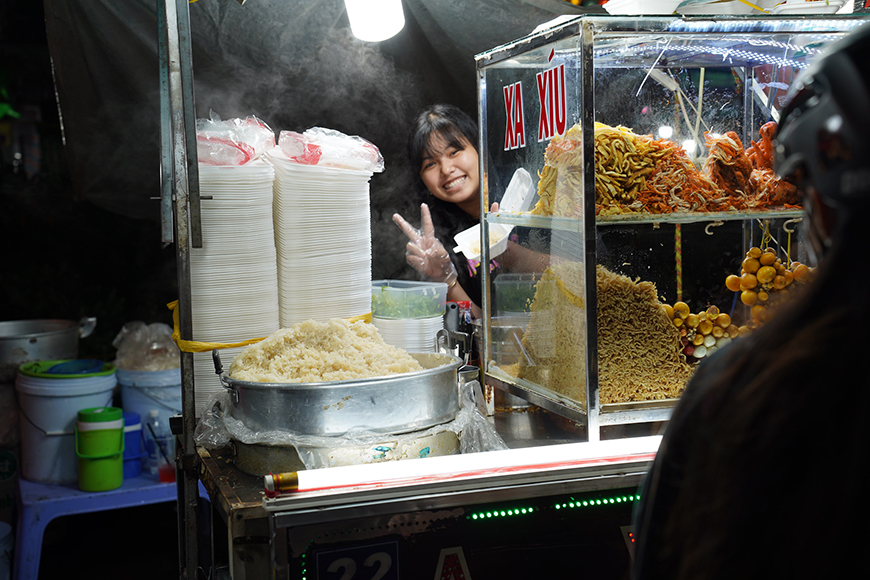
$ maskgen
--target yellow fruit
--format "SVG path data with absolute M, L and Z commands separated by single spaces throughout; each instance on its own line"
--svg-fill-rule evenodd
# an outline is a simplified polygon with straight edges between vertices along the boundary
M 690 328 L 696 328 L 700 321 L 698 315 L 694 314 L 689 314 L 685 320 L 686 326 Z
M 751 247 L 747 252 L 747 257 L 754 258 L 759 258 L 762 254 L 762 250 L 758 247 Z
M 680 327 L 683 325 L 683 319 L 679 317 L 675 317 L 677 318 L 674 318 L 673 322 L 675 326 Z
M 704 335 L 700 333 L 696 333 L 692 340 L 692 344 L 696 346 L 703 344 L 705 339 Z
M 784 289 L 787 284 L 785 276 L 781 275 L 774 276 L 773 283 L 774 288 L 779 290 Z
M 783 274 L 783 276 L 785 280 L 785 284 L 786 286 L 790 284 L 794 281 L 794 274 L 790 271 L 786 270 Z
M 750 313 L 752 318 L 757 321 L 762 322 L 766 318 L 765 314 L 766 310 L 763 306 L 759 305 L 754 305 L 751 309 Z
M 762 266 L 771 266 L 775 263 L 777 258 L 775 253 L 771 250 L 767 250 L 759 257 L 759 261 Z
M 673 307 L 667 304 L 662 305 L 668 317 L 672 319 L 674 316 L 674 312 Z
M 717 325 L 723 328 L 728 328 L 731 324 L 731 318 L 728 314 L 724 313 L 720 313 L 716 319 L 715 322 Z
M 711 320 L 715 320 L 718 316 L 720 312 L 718 307 L 714 305 L 709 305 L 706 311 L 707 318 Z
M 741 294 L 740 298 L 742 303 L 748 306 L 753 306 L 757 303 L 758 299 L 757 293 L 753 291 L 749 290 L 744 290 Z
M 725 332 L 723 328 L 720 326 L 713 326 L 711 332 L 712 336 L 716 338 L 720 338 L 720 337 L 724 336 Z
M 681 302 L 676 302 L 673 306 L 674 314 L 680 318 L 685 319 L 689 315 L 690 311 L 688 306 L 685 302 L 679 301 Z
M 758 294 L 758 298 L 759 302 L 764 302 L 768 300 L 769 296 L 767 292 L 763 291 L 759 291 Z
M 762 266 L 756 273 L 756 277 L 758 281 L 763 284 L 769 283 L 773 280 L 776 275 L 776 270 L 771 266 Z
M 712 322 L 708 320 L 703 320 L 699 322 L 698 331 L 703 335 L 707 335 L 711 333 L 713 326 Z
M 737 337 L 740 333 L 739 327 L 733 324 L 731 324 L 726 330 L 727 335 L 732 339 Z
M 799 282 L 804 282 L 808 280 L 810 274 L 810 270 L 808 266 L 795 262 L 792 268 L 793 275 L 795 280 Z
M 753 257 L 745 259 L 742 264 L 742 271 L 748 273 L 753 274 L 758 271 L 760 267 L 760 263 L 758 259 Z
M 750 290 L 756 287 L 758 282 L 756 276 L 750 273 L 746 273 L 741 276 L 740 282 L 741 290 Z
M 726 277 L 725 284 L 727 289 L 733 292 L 736 292 L 740 290 L 740 278 L 733 274 Z

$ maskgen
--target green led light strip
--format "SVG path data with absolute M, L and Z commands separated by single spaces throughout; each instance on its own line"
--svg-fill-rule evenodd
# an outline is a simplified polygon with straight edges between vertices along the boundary
M 495 510 L 490 510 L 469 514 L 466 519 L 475 520 L 482 520 L 496 518 L 518 516 L 532 514 L 535 510 L 535 508 L 529 507 L 518 508 Z
M 576 500 L 572 497 L 569 501 L 559 502 L 555 503 L 552 507 L 557 510 L 566 509 L 572 509 L 628 503 L 640 500 L 640 494 L 621 494 L 610 497 Z M 466 516 L 466 519 L 475 521 L 490 520 L 494 518 L 513 517 L 527 515 L 541 510 L 531 507 L 516 507 L 509 509 L 493 509 L 471 513 Z
M 622 495 L 606 498 L 601 498 L 585 500 L 572 500 L 568 502 L 556 503 L 553 507 L 558 510 L 563 509 L 590 507 L 623 503 L 627 503 L 640 500 L 640 494 L 633 495 Z

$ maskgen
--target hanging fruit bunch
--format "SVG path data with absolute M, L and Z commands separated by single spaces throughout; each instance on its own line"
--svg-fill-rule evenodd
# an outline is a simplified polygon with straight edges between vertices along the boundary
M 666 312 L 680 332 L 682 351 L 690 361 L 704 358 L 729 343 L 740 335 L 740 330 L 732 321 L 730 316 L 726 313 L 720 312 L 718 307 L 711 305 L 704 311 L 692 314 L 688 305 L 684 302 L 678 301 L 672 306 L 667 304 L 663 305 Z
M 724 283 L 728 289 L 739 294 L 741 302 L 750 308 L 750 315 L 746 325 L 748 329 L 753 329 L 770 319 L 777 305 L 783 302 L 796 285 L 804 284 L 811 279 L 814 269 L 795 261 L 783 262 L 771 246 L 764 249 L 753 247 L 748 250 L 741 266 L 740 275 L 728 275 Z

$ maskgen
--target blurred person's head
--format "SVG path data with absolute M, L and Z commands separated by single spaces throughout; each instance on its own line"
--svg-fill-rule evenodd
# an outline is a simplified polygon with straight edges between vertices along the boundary
M 823 56 L 799 74 L 791 88 L 781 115 L 775 139 L 774 168 L 779 176 L 795 183 L 804 191 L 804 205 L 809 223 L 807 232 L 818 260 L 836 239 L 843 228 L 870 205 L 870 73 L 870 25 L 865 24 L 828 48 Z

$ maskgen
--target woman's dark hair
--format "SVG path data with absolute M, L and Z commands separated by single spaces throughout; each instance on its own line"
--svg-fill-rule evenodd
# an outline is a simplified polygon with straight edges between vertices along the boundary
M 434 153 L 430 149 L 430 141 L 433 135 L 442 136 L 449 146 L 461 149 L 465 147 L 464 141 L 468 141 L 477 151 L 478 147 L 478 127 L 476 122 L 467 114 L 456 106 L 448 104 L 434 104 L 421 111 L 415 120 L 408 142 L 408 158 L 410 163 L 418 172 L 423 157 Z
M 453 235 L 474 225 L 478 222 L 453 203 L 446 202 L 428 193 L 420 177 L 420 168 L 423 157 L 436 152 L 430 151 L 430 139 L 434 134 L 443 138 L 449 146 L 460 149 L 466 146 L 466 141 L 478 151 L 478 127 L 476 122 L 466 113 L 454 105 L 446 104 L 434 104 L 424 109 L 417 115 L 408 139 L 408 160 L 415 176 L 415 190 L 420 202 L 428 203 L 432 216 L 436 235 L 447 248 L 458 274 L 458 281 L 476 304 L 480 304 L 480 291 L 479 284 L 469 273 L 467 260 L 453 252 Z

